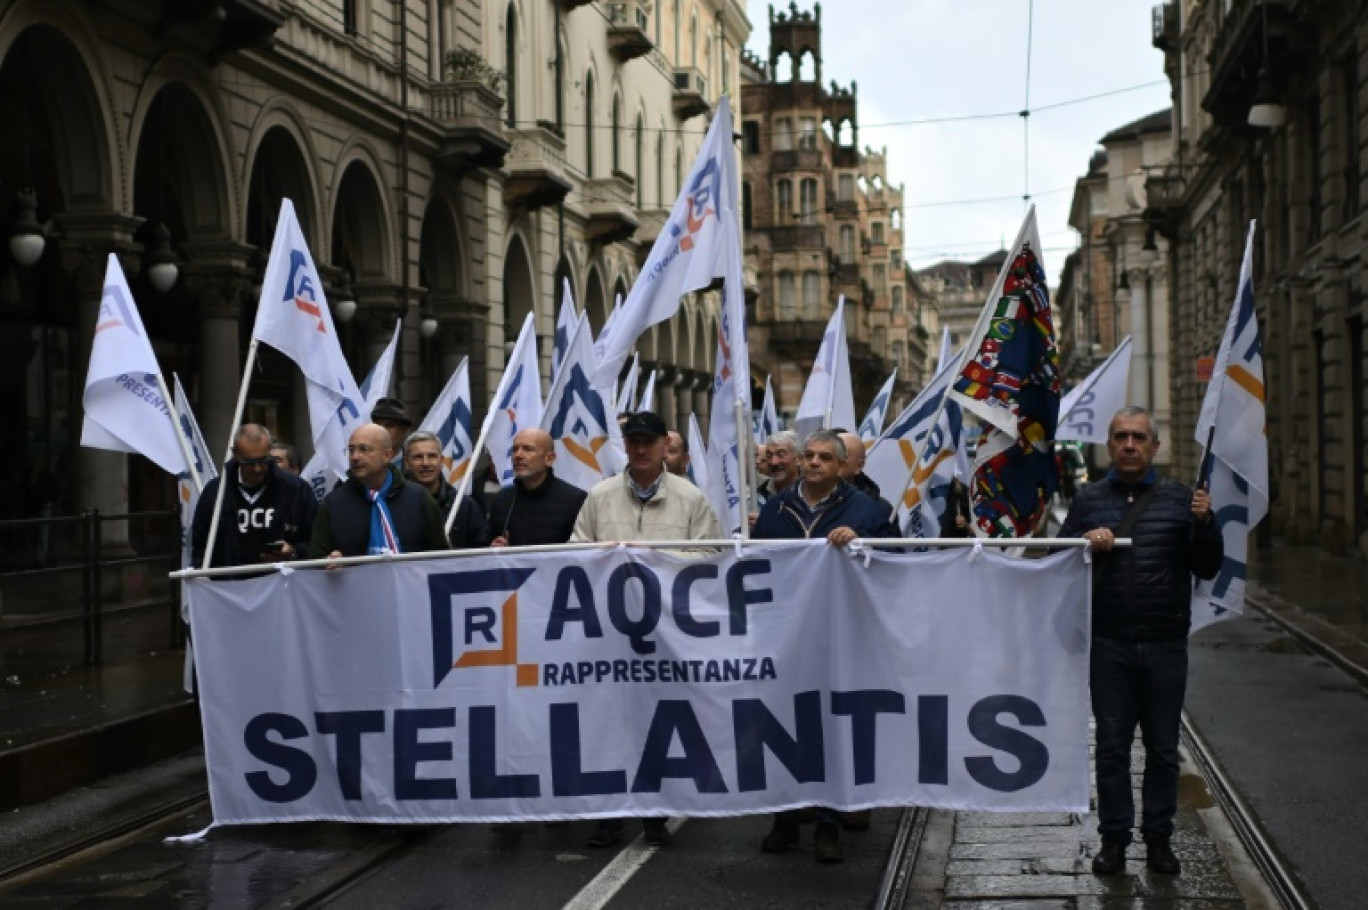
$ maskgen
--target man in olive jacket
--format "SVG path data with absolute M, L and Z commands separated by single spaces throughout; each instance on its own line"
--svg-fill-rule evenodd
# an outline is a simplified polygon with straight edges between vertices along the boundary
M 1181 867 L 1170 846 L 1177 800 L 1179 723 L 1184 703 L 1193 576 L 1209 580 L 1217 574 L 1223 559 L 1222 536 L 1205 489 L 1193 491 L 1177 481 L 1160 477 L 1151 464 L 1159 447 L 1158 430 L 1147 410 L 1128 406 L 1111 420 L 1107 445 L 1112 465 L 1104 480 L 1085 486 L 1075 497 L 1058 537 L 1086 537 L 1094 553 L 1090 687 L 1096 730 L 1095 756 L 1101 848 L 1091 866 L 1097 875 L 1122 873 L 1135 819 L 1129 758 L 1136 725 L 1140 725 L 1145 751 L 1141 829 L 1151 871 L 1176 875 Z M 1130 548 L 1112 548 L 1118 535 L 1133 540 Z M 1120 535 L 1116 533 L 1132 509 L 1140 510 Z

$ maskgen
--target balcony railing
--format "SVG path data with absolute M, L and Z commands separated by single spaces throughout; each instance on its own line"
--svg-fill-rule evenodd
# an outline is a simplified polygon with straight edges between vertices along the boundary
M 609 52 L 620 62 L 640 57 L 650 52 L 654 46 L 649 33 L 649 15 L 644 5 L 639 2 L 615 2 L 608 4 L 608 15 L 609 23 L 608 36 Z
M 552 130 L 542 126 L 512 131 L 512 144 L 503 167 L 507 175 L 504 186 L 505 201 L 512 207 L 532 210 L 563 201 L 572 187 L 567 163 L 564 156 L 564 141 Z
M 443 140 L 435 157 L 462 170 L 469 167 L 500 167 L 511 145 L 504 134 L 500 113 L 503 107 L 503 98 L 480 81 L 437 82 L 430 86 L 431 109 L 432 117 L 443 128 Z
M 683 121 L 708 111 L 710 107 L 707 97 L 707 88 L 706 77 L 697 67 L 677 67 L 674 71 L 674 79 L 673 108 L 676 115 Z

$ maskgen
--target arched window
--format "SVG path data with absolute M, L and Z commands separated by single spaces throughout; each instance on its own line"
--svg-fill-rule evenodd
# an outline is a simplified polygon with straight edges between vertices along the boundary
M 839 255 L 842 263 L 855 263 L 855 230 L 851 224 L 841 225 L 839 232 Z
M 620 149 L 621 111 L 620 97 L 614 96 L 611 114 L 611 139 L 612 145 L 610 159 L 613 172 L 621 172 Z
M 776 188 L 777 222 L 780 227 L 791 223 L 793 213 L 792 182 L 787 179 L 782 179 L 777 182 Z
M 883 354 L 887 349 L 887 329 L 883 326 L 876 326 L 873 331 L 873 345 L 876 354 Z
M 505 26 L 505 55 L 506 123 L 511 128 L 516 128 L 518 116 L 518 84 L 516 64 L 517 56 L 517 16 L 515 7 L 511 2 L 507 8 Z
M 800 211 L 804 223 L 814 223 L 817 207 L 817 181 L 813 178 L 804 178 L 800 185 Z
M 742 188 L 743 192 L 742 204 L 743 212 L 743 229 L 748 230 L 753 229 L 752 203 L 752 189 L 749 181 L 745 181 Z
M 820 274 L 814 271 L 803 272 L 802 293 L 803 317 L 811 319 L 820 317 L 821 301 L 821 279 Z
M 839 175 L 838 182 L 838 200 L 844 202 L 850 202 L 855 200 L 855 181 L 853 175 L 847 173 Z
M 585 75 L 585 175 L 591 178 L 595 175 L 594 138 L 595 134 L 594 99 L 594 80 L 592 70 Z
M 904 303 L 903 288 L 899 285 L 894 285 L 891 290 L 891 311 L 893 316 L 900 316 L 904 315 Z
M 795 314 L 796 298 L 796 286 L 794 273 L 787 271 L 783 271 L 778 274 L 778 294 L 779 314 L 781 318 L 793 318 Z
M 634 151 L 634 177 L 636 182 L 637 198 L 637 207 L 639 211 L 645 208 L 644 185 L 644 122 L 640 114 L 636 121 L 636 131 Z
M 885 244 L 884 224 L 881 222 L 873 222 L 871 225 L 871 239 L 874 244 Z

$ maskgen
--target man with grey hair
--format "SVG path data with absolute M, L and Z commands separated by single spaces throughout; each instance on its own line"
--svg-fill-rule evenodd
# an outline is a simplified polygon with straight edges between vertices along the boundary
M 432 496 L 445 523 L 456 500 L 457 490 L 446 480 L 441 441 L 433 432 L 419 430 L 409 435 L 404 442 L 403 461 L 405 477 L 418 486 L 422 487 Z M 490 538 L 483 510 L 470 494 L 462 498 L 448 536 L 452 549 L 482 548 L 488 546 Z
M 756 539 L 826 539 L 830 545 L 844 547 L 857 537 L 884 538 L 900 536 L 889 520 L 887 508 L 854 488 L 841 474 L 848 453 L 840 435 L 830 430 L 818 430 L 809 436 L 803 451 L 803 478 L 768 500 L 762 508 L 751 535 Z M 840 844 L 841 814 L 835 810 L 821 806 L 817 811 L 817 826 L 814 843 L 816 860 L 823 863 L 841 863 L 843 856 Z M 799 813 L 786 812 L 776 815 L 772 831 L 762 841 L 761 848 L 766 852 L 784 852 L 799 843 Z
M 767 466 L 767 479 L 759 485 L 759 503 L 762 507 L 766 501 L 792 486 L 798 479 L 800 471 L 800 444 L 797 434 L 791 430 L 784 430 L 771 435 L 765 443 Z
M 1136 725 L 1140 727 L 1145 750 L 1141 826 L 1148 869 L 1161 874 L 1178 874 L 1181 866 L 1170 845 L 1177 802 L 1180 721 L 1185 695 L 1192 578 L 1214 578 L 1223 562 L 1223 540 L 1206 489 L 1191 490 L 1177 481 L 1161 477 L 1151 465 L 1160 445 L 1157 426 L 1145 408 L 1124 407 L 1111 420 L 1107 444 L 1112 466 L 1103 480 L 1085 486 L 1075 495 L 1058 537 L 1085 537 L 1093 551 L 1092 639 L 1090 657 L 1090 692 L 1096 729 L 1095 759 L 1101 847 L 1091 864 L 1094 874 L 1121 874 L 1135 821 L 1130 756 Z M 1130 548 L 1113 548 L 1117 538 L 1131 538 Z

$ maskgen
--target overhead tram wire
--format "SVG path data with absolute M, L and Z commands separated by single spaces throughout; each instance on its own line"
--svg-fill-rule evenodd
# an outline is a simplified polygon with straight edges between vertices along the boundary
M 1030 136 L 1029 131 L 1031 110 L 1030 105 L 1030 86 L 1033 38 L 1034 0 L 1028 0 L 1028 22 L 1025 66 L 1024 105 L 1020 113 L 1023 123 L 1023 204 L 1028 206 L 1031 198 L 1030 189 Z

